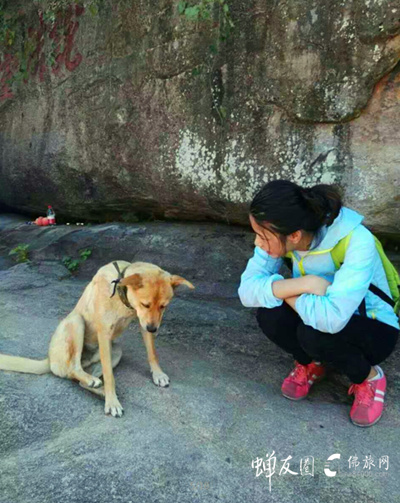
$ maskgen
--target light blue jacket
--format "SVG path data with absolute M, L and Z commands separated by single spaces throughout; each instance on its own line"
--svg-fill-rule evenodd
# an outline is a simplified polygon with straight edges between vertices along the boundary
M 325 333 L 337 333 L 345 327 L 353 314 L 359 314 L 358 307 L 365 297 L 367 316 L 378 320 L 399 329 L 398 318 L 390 305 L 367 289 L 371 282 L 391 297 L 388 284 L 381 260 L 375 246 L 373 234 L 361 224 L 363 217 L 353 210 L 343 207 L 331 226 L 321 228 L 314 237 L 309 252 L 302 258 L 294 251 L 295 259 L 293 266 L 293 277 L 301 276 L 299 264 L 306 274 L 319 275 L 332 283 L 327 289 L 325 297 L 312 294 L 301 294 L 295 304 L 297 312 L 305 324 Z M 255 246 L 255 251 L 241 277 L 241 282 L 238 293 L 244 307 L 260 307 L 273 308 L 281 305 L 283 300 L 276 298 L 272 291 L 272 282 L 283 279 L 279 272 L 283 261 L 282 258 L 273 258 L 260 248 Z M 346 253 L 343 265 L 336 271 L 330 251 L 346 235 L 353 231 Z

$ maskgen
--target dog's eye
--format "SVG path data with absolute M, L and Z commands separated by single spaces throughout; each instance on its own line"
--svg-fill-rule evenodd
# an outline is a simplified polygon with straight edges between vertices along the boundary
M 150 308 L 150 304 L 147 304 L 141 303 L 143 307 L 148 308 Z
M 165 309 L 166 306 L 162 305 L 161 304 L 160 309 Z

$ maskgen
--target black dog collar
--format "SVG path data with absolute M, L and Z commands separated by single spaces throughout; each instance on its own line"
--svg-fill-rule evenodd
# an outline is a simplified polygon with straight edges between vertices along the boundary
M 113 264 L 116 269 L 118 273 L 118 279 L 112 281 L 111 283 L 114 283 L 114 287 L 113 292 L 110 298 L 114 296 L 116 291 L 117 291 L 120 298 L 120 299 L 125 306 L 132 310 L 135 310 L 131 305 L 128 300 L 127 295 L 127 287 L 125 286 L 120 286 L 119 283 L 124 277 L 124 274 L 127 268 L 127 267 L 121 272 L 117 263 L 118 262 L 113 262 Z

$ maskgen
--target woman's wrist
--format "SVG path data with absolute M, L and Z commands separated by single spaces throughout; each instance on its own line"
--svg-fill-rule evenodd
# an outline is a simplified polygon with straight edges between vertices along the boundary
M 275 297 L 285 300 L 285 299 L 298 296 L 304 293 L 309 293 L 310 276 L 305 276 L 303 277 L 286 279 L 274 281 L 272 284 L 272 291 Z
M 295 296 L 293 297 L 289 297 L 284 300 L 293 310 L 297 312 L 296 306 L 296 302 L 299 296 Z

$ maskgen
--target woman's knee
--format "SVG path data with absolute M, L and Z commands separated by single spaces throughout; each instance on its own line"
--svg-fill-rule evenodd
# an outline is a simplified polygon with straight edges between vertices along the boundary
M 262 331 L 269 339 L 274 340 L 278 337 L 280 338 L 286 334 L 291 333 L 295 334 L 298 322 L 298 316 L 287 304 L 283 303 L 281 306 L 274 308 L 259 308 L 256 315 L 258 323 Z
M 300 345 L 305 352 L 314 358 L 322 358 L 329 343 L 329 335 L 316 330 L 309 326 L 305 325 L 302 322 L 298 327 L 297 334 L 298 340 Z
M 276 308 L 258 308 L 256 316 L 259 327 L 261 328 L 265 335 L 269 336 L 273 336 L 277 332 L 278 324 L 279 326 L 279 321 L 282 317 L 282 310 L 280 306 Z
M 399 331 L 395 330 L 391 331 L 389 330 L 385 337 L 380 339 L 380 344 L 375 344 L 371 352 L 366 354 L 368 360 L 371 365 L 376 365 L 381 363 L 389 357 L 393 352 L 396 346 L 399 336 Z

